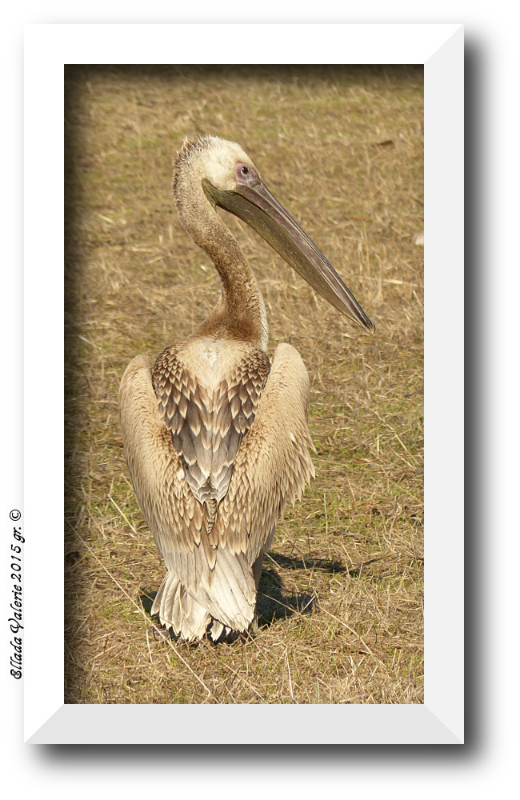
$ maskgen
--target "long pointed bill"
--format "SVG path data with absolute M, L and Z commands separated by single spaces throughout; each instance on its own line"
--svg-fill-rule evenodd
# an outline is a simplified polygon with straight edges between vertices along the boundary
M 235 191 L 222 191 L 213 186 L 208 180 L 204 178 L 203 187 L 211 202 L 232 213 L 244 221 L 265 239 L 291 267 L 295 269 L 319 294 L 344 315 L 354 320 L 368 331 L 373 332 L 375 327 L 351 292 L 325 257 L 261 181 L 252 186 L 238 184 Z

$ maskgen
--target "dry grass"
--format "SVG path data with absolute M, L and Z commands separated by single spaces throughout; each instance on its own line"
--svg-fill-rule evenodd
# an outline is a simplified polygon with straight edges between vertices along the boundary
M 423 226 L 423 89 L 421 68 L 147 68 L 71 67 L 66 73 L 66 468 L 65 484 L 66 702 L 75 703 L 423 703 L 423 409 L 423 250 L 412 242 Z M 158 354 L 165 345 L 190 333 L 217 301 L 218 279 L 210 264 L 182 230 L 174 210 L 170 190 L 172 159 L 186 134 L 211 133 L 239 141 L 256 162 L 268 184 L 341 273 L 377 326 L 375 337 L 363 335 L 311 291 L 254 233 L 232 217 L 226 217 L 259 277 L 270 323 L 270 352 L 278 341 L 292 342 L 305 360 L 312 380 L 310 427 L 316 449 L 317 480 L 280 524 L 262 580 L 257 634 L 230 644 L 188 646 L 163 637 L 149 615 L 150 603 L 165 570 L 136 502 L 123 455 L 117 405 L 118 383 L 129 359 L 139 353 Z

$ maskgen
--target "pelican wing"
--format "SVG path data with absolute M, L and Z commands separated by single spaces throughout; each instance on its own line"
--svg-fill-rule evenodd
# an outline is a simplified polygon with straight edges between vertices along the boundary
M 309 452 L 313 447 L 307 426 L 309 395 L 309 380 L 306 368 L 298 352 L 289 344 L 280 344 L 276 349 L 270 373 L 254 421 L 237 454 L 228 492 L 220 504 L 217 518 L 212 534 L 219 544 L 235 553 L 245 553 L 250 565 L 265 551 L 269 536 L 288 501 L 294 503 L 314 475 L 314 469 Z
M 246 630 L 253 620 L 256 597 L 254 578 L 245 554 L 238 554 L 216 546 L 210 541 L 208 519 L 215 512 L 197 500 L 187 479 L 182 459 L 173 446 L 172 435 L 160 413 L 152 381 L 152 364 L 147 356 L 137 356 L 129 364 L 122 378 L 120 389 L 120 412 L 126 458 L 139 505 L 167 567 L 168 572 L 158 593 L 152 612 L 158 612 L 162 622 L 187 639 L 201 638 L 212 619 L 219 621 L 213 625 L 215 639 L 224 627 L 236 630 Z
M 173 447 L 171 433 L 166 427 L 160 416 L 152 383 L 152 361 L 146 356 L 141 355 L 132 359 L 123 376 L 120 387 L 120 413 L 125 453 L 137 499 L 161 553 L 165 548 L 165 542 L 171 537 L 177 549 L 188 552 L 199 546 L 204 528 L 204 510 L 193 494 L 186 480 L 181 460 Z

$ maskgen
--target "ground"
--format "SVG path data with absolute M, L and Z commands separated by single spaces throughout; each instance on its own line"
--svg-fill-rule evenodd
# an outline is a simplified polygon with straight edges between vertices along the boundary
M 65 360 L 66 364 L 65 587 L 66 624 L 65 701 L 71 703 L 423 703 L 423 249 L 416 241 L 423 230 L 423 67 L 66 67 L 65 124 L 66 152 L 66 235 Z M 148 610 L 166 570 L 135 499 L 123 453 L 117 401 L 118 384 L 129 360 L 140 352 L 155 356 L 168 344 L 189 334 L 214 306 L 219 293 L 216 271 L 178 223 L 171 193 L 172 162 L 186 135 L 213 134 L 239 142 L 256 164 L 268 186 L 330 260 L 376 325 L 376 335 L 365 335 L 319 297 L 252 231 L 230 215 L 224 217 L 253 266 L 264 296 L 270 330 L 269 353 L 283 340 L 299 350 L 311 376 L 310 430 L 315 446 L 316 480 L 279 525 L 260 585 L 258 629 L 249 637 L 226 644 L 183 644 L 163 636 Z

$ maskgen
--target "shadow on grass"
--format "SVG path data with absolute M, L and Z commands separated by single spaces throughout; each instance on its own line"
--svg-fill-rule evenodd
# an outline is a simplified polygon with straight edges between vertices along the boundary
M 286 556 L 276 553 L 271 552 L 268 557 L 279 566 L 285 569 L 319 570 L 323 572 L 332 573 L 349 573 L 349 569 L 344 566 L 341 561 L 328 559 L 307 559 L 297 558 L 290 556 Z
M 385 556 L 377 556 L 362 562 L 358 566 L 347 567 L 340 560 L 322 559 L 304 559 L 285 556 L 270 552 L 269 556 L 271 560 L 284 569 L 320 571 L 325 573 L 336 574 L 347 574 L 351 577 L 355 578 L 360 577 L 364 568 L 385 558 Z
M 316 599 L 313 594 L 304 593 L 286 592 L 281 578 L 277 571 L 271 567 L 264 567 L 260 581 L 256 608 L 258 627 L 267 627 L 279 620 L 287 619 L 296 614 L 311 614 L 314 607 Z

